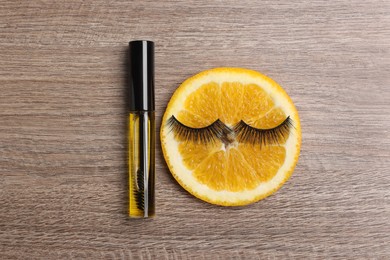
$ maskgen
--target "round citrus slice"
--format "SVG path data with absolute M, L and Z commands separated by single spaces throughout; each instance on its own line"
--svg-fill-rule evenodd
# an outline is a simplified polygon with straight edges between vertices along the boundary
M 213 204 L 228 206 L 234 206 L 250 204 L 268 196 L 280 188 L 291 175 L 297 162 L 300 151 L 301 137 L 301 130 L 299 117 L 296 109 L 290 98 L 286 93 L 276 82 L 256 71 L 238 68 L 214 68 L 200 73 L 184 81 L 173 95 L 163 116 L 160 134 L 163 154 L 171 173 L 183 188 L 198 198 Z

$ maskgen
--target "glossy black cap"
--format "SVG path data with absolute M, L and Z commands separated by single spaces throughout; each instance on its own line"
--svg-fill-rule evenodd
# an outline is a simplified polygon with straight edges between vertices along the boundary
M 140 41 L 133 41 L 129 42 L 130 65 L 129 86 L 129 111 L 155 111 L 154 88 L 154 43 L 151 41 L 138 40 Z

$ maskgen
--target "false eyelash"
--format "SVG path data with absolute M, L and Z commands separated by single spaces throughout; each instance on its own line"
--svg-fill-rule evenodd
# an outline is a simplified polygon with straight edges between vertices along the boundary
M 285 138 L 290 134 L 290 129 L 294 127 L 292 119 L 288 116 L 281 124 L 273 128 L 267 129 L 263 129 L 255 128 L 247 124 L 242 120 L 233 127 L 235 134 L 236 132 L 236 137 L 240 142 L 244 142 L 254 144 L 260 144 L 260 146 L 264 146 L 272 144 L 278 144 L 280 138 Z
M 167 122 L 168 127 L 169 125 L 170 131 L 174 131 L 174 134 L 183 139 L 187 141 L 192 141 L 196 143 L 205 143 L 213 142 L 217 139 L 222 138 L 233 131 L 218 119 L 210 125 L 205 127 L 197 128 L 193 128 L 185 125 L 179 121 L 172 115 Z

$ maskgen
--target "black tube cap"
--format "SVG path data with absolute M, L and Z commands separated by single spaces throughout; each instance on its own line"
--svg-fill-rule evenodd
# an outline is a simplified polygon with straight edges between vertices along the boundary
M 155 111 L 154 88 L 154 43 L 151 41 L 140 40 L 138 41 L 133 41 L 129 42 L 130 56 L 129 99 L 129 111 Z

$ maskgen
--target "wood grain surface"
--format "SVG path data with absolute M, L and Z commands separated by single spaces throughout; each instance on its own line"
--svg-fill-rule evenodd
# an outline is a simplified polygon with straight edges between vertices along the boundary
M 331 258 L 354 259 L 390 259 L 390 1 L 251 1 L 104 1 L 0 0 L 0 259 L 318 259 Z M 126 123 L 126 57 L 128 40 L 148 39 L 156 42 L 156 89 L 157 123 L 159 127 L 163 112 L 173 92 L 184 79 L 200 71 L 219 66 L 244 67 L 260 71 L 273 78 L 286 89 L 300 112 L 303 135 L 301 155 L 293 177 L 273 196 L 247 207 L 227 208 L 210 205 L 195 198 L 182 189 L 171 176 L 164 161 L 158 139 L 156 155 L 156 217 L 152 220 L 130 220 L 127 216 Z

